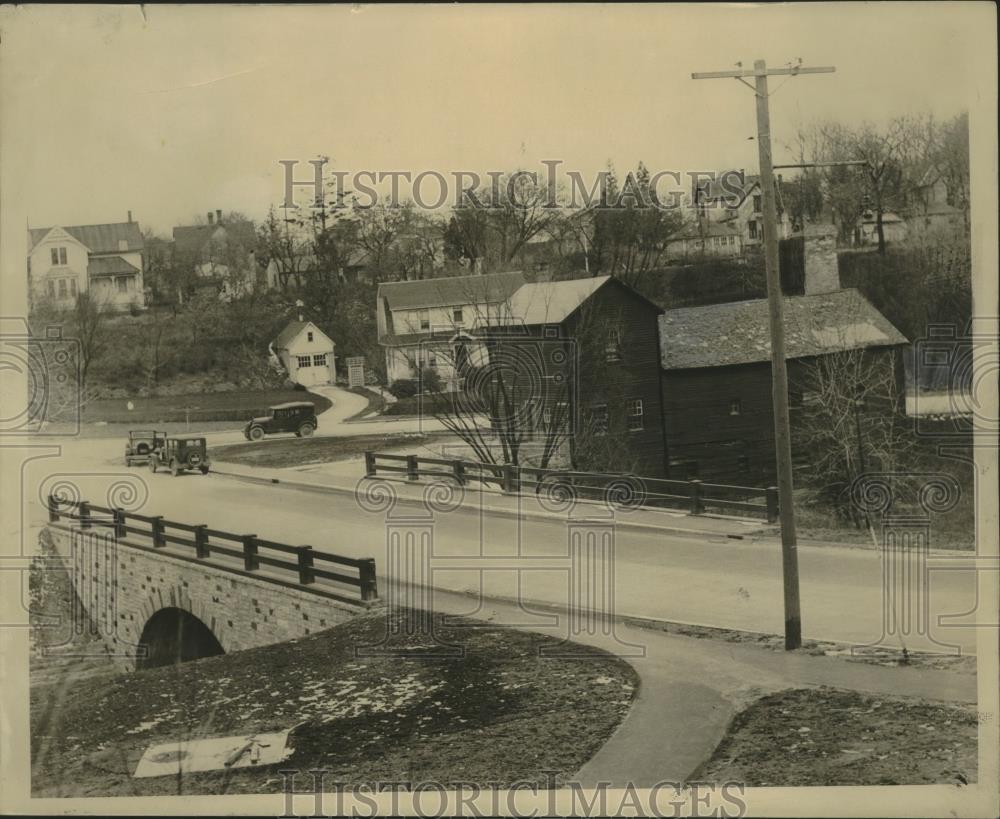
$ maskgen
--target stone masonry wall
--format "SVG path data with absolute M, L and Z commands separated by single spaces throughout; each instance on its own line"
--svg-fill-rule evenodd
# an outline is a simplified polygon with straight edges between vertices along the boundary
M 141 634 L 150 617 L 162 608 L 181 608 L 198 618 L 211 630 L 227 653 L 298 638 L 346 621 L 369 610 L 368 605 L 343 603 L 316 593 L 230 572 L 207 564 L 193 562 L 126 544 L 116 544 L 108 532 L 97 530 L 83 532 L 58 524 L 49 524 L 41 535 L 50 540 L 65 564 L 80 599 L 114 661 L 129 671 L 135 669 Z

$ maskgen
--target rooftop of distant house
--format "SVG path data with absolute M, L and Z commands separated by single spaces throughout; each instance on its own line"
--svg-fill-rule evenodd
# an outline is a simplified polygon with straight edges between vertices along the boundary
M 58 226 L 87 247 L 92 254 L 131 252 L 143 250 L 144 242 L 138 222 L 127 222 L 71 226 Z M 54 226 L 29 229 L 29 252 L 52 231 Z M 125 249 L 120 245 L 123 240 L 126 244 Z
M 662 365 L 667 370 L 725 366 L 766 362 L 770 360 L 770 338 L 767 299 L 760 299 L 667 310 L 659 319 Z M 855 349 L 875 348 L 907 344 L 906 338 L 856 289 L 845 289 L 823 294 L 783 297 L 786 353 L 788 359 L 803 358 Z
M 518 270 L 497 273 L 380 283 L 377 297 L 385 300 L 390 310 L 405 310 L 468 304 L 484 304 L 505 302 L 525 281 L 523 274 Z

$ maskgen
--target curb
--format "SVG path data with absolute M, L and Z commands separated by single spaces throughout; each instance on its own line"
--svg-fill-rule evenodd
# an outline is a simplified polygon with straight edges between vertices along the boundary
M 619 520 L 615 520 L 616 528 L 646 531 L 652 531 L 686 537 L 721 541 L 740 540 L 754 540 L 760 537 L 765 537 L 769 534 L 761 529 L 754 529 L 742 534 L 708 531 L 701 529 Z M 209 473 L 262 485 L 278 485 L 291 488 L 322 493 L 353 495 L 356 490 L 328 484 L 318 484 L 218 470 L 213 467 Z M 513 518 L 553 521 L 566 520 L 556 514 L 531 511 L 516 511 L 503 507 L 484 505 L 473 507 L 462 506 L 465 508 Z M 398 496 L 399 502 L 414 505 L 422 505 L 421 499 Z

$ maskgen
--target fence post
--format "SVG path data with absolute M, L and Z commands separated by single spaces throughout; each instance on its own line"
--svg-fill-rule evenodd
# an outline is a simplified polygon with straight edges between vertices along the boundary
M 377 589 L 375 560 L 372 558 L 364 559 L 359 562 L 359 575 L 361 598 L 364 601 L 374 600 L 378 598 Z
M 414 481 L 418 480 L 418 459 L 416 455 L 407 455 L 407 480 Z
M 91 517 L 90 504 L 86 501 L 82 501 L 78 504 L 80 528 L 87 529 L 91 527 Z
M 164 537 L 165 531 L 165 527 L 163 521 L 163 516 L 156 516 L 151 519 L 151 531 L 154 548 L 161 548 L 166 546 L 166 541 Z
M 244 563 L 244 567 L 246 571 L 254 571 L 259 569 L 257 534 L 251 534 L 242 536 Z
M 311 546 L 303 546 L 299 548 L 298 557 L 299 582 L 304 585 L 315 583 L 315 576 L 313 570 L 313 552 Z
M 703 492 L 702 481 L 695 479 L 689 482 L 690 486 L 691 500 L 691 514 L 702 514 L 704 510 L 703 497 Z
M 459 486 L 464 486 L 466 484 L 465 465 L 463 461 L 457 460 L 453 462 L 454 477 Z
M 366 449 L 365 454 L 365 473 L 367 478 L 375 477 L 376 471 L 375 452 Z
M 195 527 L 194 533 L 195 537 L 196 558 L 202 559 L 209 558 L 210 552 L 208 538 L 207 525 L 203 524 Z
M 49 522 L 58 522 L 60 518 L 60 515 L 58 507 L 59 503 L 58 498 L 53 494 L 49 494 L 48 499 L 48 516 Z
M 502 488 L 505 493 L 515 493 L 519 490 L 518 467 L 512 464 L 503 464 L 503 481 Z
M 767 522 L 773 524 L 778 520 L 779 513 L 778 504 L 778 488 L 774 486 L 769 486 L 766 490 L 765 494 L 766 498 L 766 506 Z
M 125 510 L 119 507 L 116 507 L 113 512 L 115 537 L 118 539 L 124 539 L 126 536 L 125 519 Z

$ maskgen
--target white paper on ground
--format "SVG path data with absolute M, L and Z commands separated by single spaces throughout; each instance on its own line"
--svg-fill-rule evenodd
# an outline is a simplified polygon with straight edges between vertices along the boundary
M 293 749 L 285 749 L 290 729 L 281 732 L 251 735 L 205 738 L 184 741 L 180 740 L 149 746 L 140 760 L 133 775 L 134 778 L 154 777 L 204 771 L 257 767 L 278 763 L 287 758 Z M 245 747 L 245 751 L 227 767 L 226 763 Z

